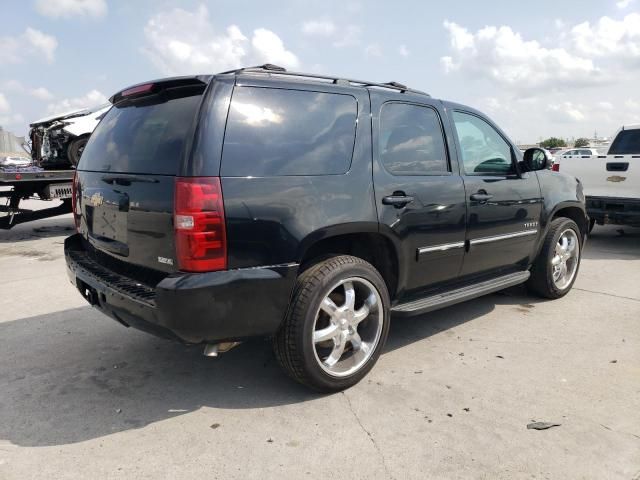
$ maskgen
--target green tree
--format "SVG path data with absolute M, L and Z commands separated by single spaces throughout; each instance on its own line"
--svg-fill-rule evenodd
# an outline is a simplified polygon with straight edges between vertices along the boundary
M 550 137 L 540 143 L 540 147 L 545 148 L 551 148 L 566 147 L 567 145 L 564 139 L 554 137 Z
M 585 138 L 579 138 L 575 140 L 574 147 L 578 148 L 583 147 L 588 147 L 590 143 L 589 139 Z

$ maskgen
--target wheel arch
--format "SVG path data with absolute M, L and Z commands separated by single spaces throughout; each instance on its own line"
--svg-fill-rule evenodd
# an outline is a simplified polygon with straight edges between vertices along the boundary
M 382 276 L 386 284 L 391 298 L 395 297 L 399 284 L 399 276 L 401 261 L 401 250 L 396 239 L 381 232 L 377 222 L 358 222 L 337 225 L 317 230 L 309 235 L 301 242 L 297 257 L 300 264 L 300 272 L 305 270 L 319 259 L 331 255 L 345 254 L 361 258 L 372 264 Z
M 583 239 L 586 237 L 589 227 L 589 220 L 584 205 L 580 202 L 563 202 L 555 207 L 550 216 L 548 224 L 547 223 L 545 234 L 548 230 L 551 223 L 555 218 L 563 217 L 573 220 L 578 226 Z

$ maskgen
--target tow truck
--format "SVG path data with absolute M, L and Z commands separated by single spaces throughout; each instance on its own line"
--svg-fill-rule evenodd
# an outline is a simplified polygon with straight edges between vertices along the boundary
M 15 171 L 0 170 L 0 187 L 10 187 L 0 189 L 0 198 L 7 198 L 6 205 L 0 205 L 0 229 L 8 230 L 19 224 L 35 220 L 71 213 L 72 183 L 75 171 L 74 169 L 57 170 L 27 170 L 15 169 Z M 47 201 L 59 199 L 63 201 L 59 206 L 35 210 L 20 208 L 21 200 L 36 197 Z

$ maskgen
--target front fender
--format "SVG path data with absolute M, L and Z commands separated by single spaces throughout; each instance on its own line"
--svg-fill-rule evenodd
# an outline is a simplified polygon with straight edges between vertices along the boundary
M 562 215 L 573 219 L 578 225 L 581 230 L 584 239 L 588 231 L 588 217 L 586 211 L 585 198 L 582 183 L 575 177 L 559 172 L 546 170 L 537 172 L 541 193 L 543 200 L 543 207 L 540 220 L 541 234 L 538 240 L 537 251 L 541 248 L 544 239 L 549 230 L 552 221 L 560 212 L 564 210 Z

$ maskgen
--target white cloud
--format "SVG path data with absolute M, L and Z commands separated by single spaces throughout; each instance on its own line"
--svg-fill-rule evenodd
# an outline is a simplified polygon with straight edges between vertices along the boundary
M 332 36 L 336 31 L 336 27 L 334 23 L 330 20 L 311 20 L 303 23 L 302 28 L 302 32 L 307 35 L 326 36 Z
M 350 24 L 343 27 L 338 28 L 336 32 L 336 38 L 333 43 L 333 46 L 339 48 L 354 46 L 360 44 L 360 38 L 362 31 L 361 27 L 357 25 Z
M 273 32 L 263 28 L 255 29 L 251 44 L 258 58 L 268 62 L 283 66 L 296 67 L 299 65 L 297 57 L 291 52 L 286 49 L 281 39 Z
M 24 118 L 21 114 L 17 113 L 12 113 L 12 109 L 10 104 L 6 97 L 3 93 L 0 93 L 0 126 L 4 127 L 9 126 L 15 125 L 19 125 L 24 123 Z
M 597 103 L 598 108 L 602 109 L 600 110 L 612 111 L 614 108 L 613 104 L 611 102 L 605 101 L 601 101 Z
M 628 99 L 625 103 L 625 108 L 626 106 L 629 110 L 633 110 L 640 111 L 640 102 L 630 99 Z
M 410 52 L 406 46 L 406 45 L 402 44 L 404 45 L 400 45 L 398 49 L 398 53 L 401 54 L 399 55 L 406 58 L 407 57 L 410 55 Z
M 575 55 L 562 48 L 545 48 L 537 40 L 527 40 L 507 26 L 487 26 L 474 33 L 452 22 L 445 21 L 444 25 L 449 34 L 451 55 L 442 57 L 441 61 L 446 73 L 459 71 L 470 77 L 483 77 L 514 91 L 522 93 L 553 87 L 571 87 L 597 84 L 603 80 L 602 72 L 596 67 L 591 59 Z
M 108 99 L 104 94 L 97 90 L 93 89 L 82 96 L 78 97 L 64 99 L 54 103 L 50 103 L 47 107 L 47 112 L 50 114 L 55 114 L 97 106 L 106 103 Z
M 44 33 L 38 30 L 28 27 L 21 35 L 15 36 L 0 36 L 0 63 L 20 63 L 24 61 L 25 57 L 43 57 L 47 63 L 53 63 L 58 43 L 56 37 Z
M 9 103 L 4 94 L 0 93 L 0 113 L 5 114 L 9 112 L 10 112 L 11 108 Z
M 104 17 L 107 13 L 107 4 L 105 0 L 36 0 L 35 5 L 36 11 L 42 15 L 52 18 L 66 18 L 75 16 Z
M 35 98 L 40 100 L 47 101 L 51 100 L 54 98 L 53 94 L 43 87 L 37 87 L 39 88 L 30 89 L 29 94 Z
M 634 3 L 635 0 L 620 0 L 616 2 L 616 6 L 621 9 L 625 9 L 633 3 Z
M 547 113 L 552 116 L 555 121 L 562 123 L 582 122 L 587 118 L 583 111 L 584 107 L 580 105 L 575 105 L 570 102 L 564 102 L 547 105 Z
M 26 28 L 24 35 L 27 42 L 35 51 L 41 53 L 49 63 L 53 63 L 55 51 L 58 45 L 57 39 L 54 36 L 48 35 L 38 30 L 30 28 Z
M 601 18 L 593 25 L 589 22 L 584 22 L 573 27 L 570 33 L 572 42 L 577 52 L 590 57 L 607 57 L 607 60 L 613 60 L 617 57 L 622 60 L 629 58 L 640 58 L 640 13 L 630 13 L 621 20 L 615 20 L 605 16 Z
M 367 58 L 371 58 L 382 57 L 383 54 L 380 45 L 375 43 L 373 43 L 366 46 L 364 51 L 365 55 Z
M 228 27 L 225 32 L 216 32 L 209 17 L 209 12 L 206 6 L 202 5 L 193 11 L 177 8 L 159 13 L 150 18 L 144 29 L 146 44 L 143 50 L 160 71 L 169 75 L 203 73 L 212 73 L 244 66 L 265 63 L 273 63 L 289 68 L 299 67 L 299 61 L 295 54 L 287 49 L 278 35 L 271 31 L 263 28 L 255 29 L 250 40 L 235 24 Z
M 16 80 L 12 79 L 6 81 L 1 84 L 1 86 L 5 91 L 9 91 L 14 93 L 31 96 L 40 100 L 51 100 L 54 98 L 53 94 L 43 87 L 34 88 L 30 88 L 26 87 L 21 83 Z

